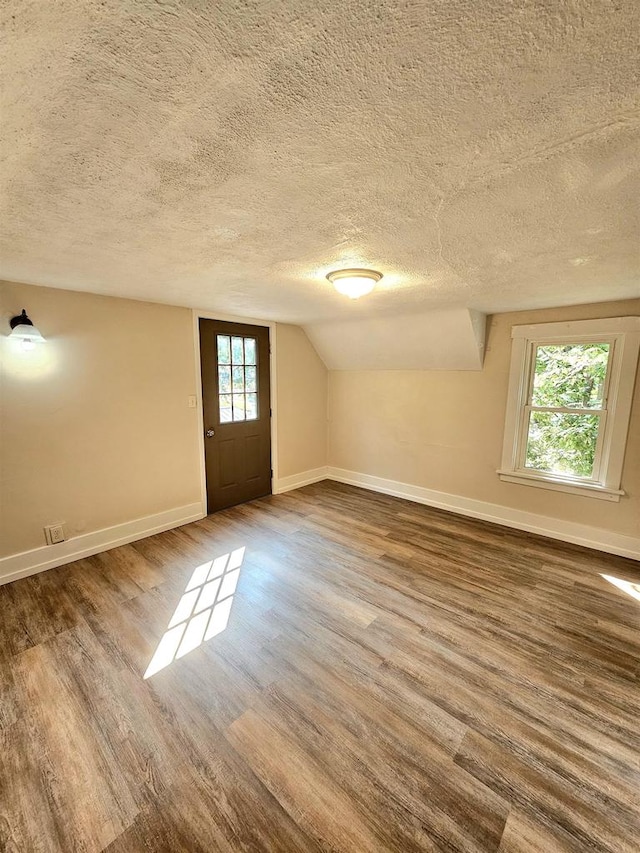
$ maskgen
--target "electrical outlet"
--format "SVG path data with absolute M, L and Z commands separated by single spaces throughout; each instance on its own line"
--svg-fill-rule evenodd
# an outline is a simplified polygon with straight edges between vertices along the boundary
M 65 533 L 63 524 L 48 525 L 44 528 L 46 540 L 47 540 L 48 544 L 57 544 L 65 541 Z
M 197 400 L 195 395 L 192 395 L 188 397 L 188 407 L 191 408 L 196 408 L 197 406 Z

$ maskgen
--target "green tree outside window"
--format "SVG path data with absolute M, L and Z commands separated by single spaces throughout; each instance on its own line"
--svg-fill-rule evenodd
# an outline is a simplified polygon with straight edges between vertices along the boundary
M 558 345 L 540 345 L 536 347 L 535 362 L 525 461 L 525 467 L 555 474 L 584 478 L 592 477 L 604 402 L 604 391 L 610 352 L 610 343 L 590 342 Z

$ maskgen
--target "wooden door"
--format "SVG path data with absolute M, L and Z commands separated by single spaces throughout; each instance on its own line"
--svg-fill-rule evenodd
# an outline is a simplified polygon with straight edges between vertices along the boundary
M 203 397 L 204 437 L 208 513 L 213 512 L 266 495 L 271 494 L 271 475 L 269 329 L 265 327 L 199 319 Z

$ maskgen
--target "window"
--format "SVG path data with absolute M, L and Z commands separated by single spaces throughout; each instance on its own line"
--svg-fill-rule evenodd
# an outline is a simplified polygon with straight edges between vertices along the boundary
M 257 354 L 256 339 L 251 337 L 217 335 L 218 373 L 218 394 L 220 423 L 258 419 Z
M 502 463 L 499 474 L 502 480 L 618 501 L 623 492 L 620 485 L 640 340 L 640 317 L 606 319 L 522 326 L 512 328 L 513 345 Z

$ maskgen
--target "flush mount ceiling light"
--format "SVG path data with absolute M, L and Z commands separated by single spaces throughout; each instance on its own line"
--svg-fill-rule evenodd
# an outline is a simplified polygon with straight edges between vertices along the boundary
M 20 314 L 14 317 L 8 322 L 12 330 L 9 336 L 12 340 L 19 340 L 23 349 L 28 350 L 33 349 L 37 343 L 44 343 L 45 339 L 34 325 L 27 315 L 24 308 Z
M 335 271 L 328 273 L 326 277 L 334 286 L 338 292 L 352 299 L 356 299 L 371 292 L 375 286 L 382 278 L 382 274 L 376 271 L 365 269 L 352 268 Z

